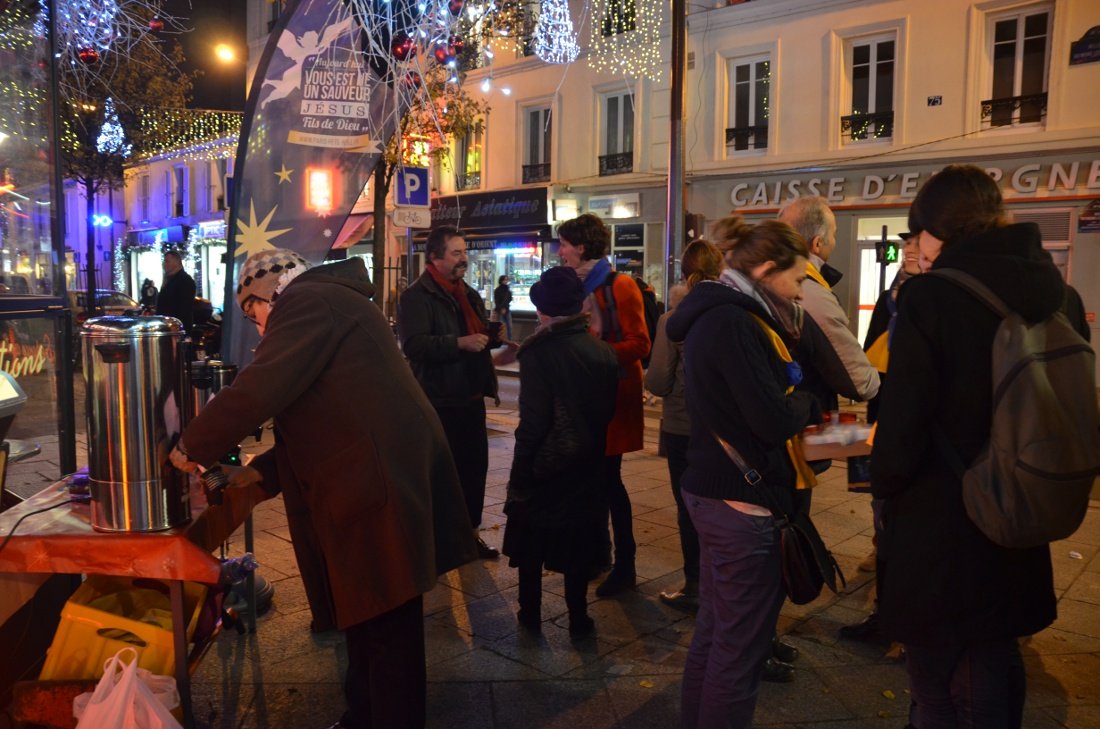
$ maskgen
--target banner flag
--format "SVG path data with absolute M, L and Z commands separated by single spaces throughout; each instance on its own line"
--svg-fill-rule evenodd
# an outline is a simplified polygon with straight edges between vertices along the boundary
M 364 189 L 398 118 L 397 96 L 357 46 L 361 36 L 361 26 L 344 0 L 299 0 L 287 8 L 271 36 L 258 67 L 249 98 L 234 170 L 235 188 L 230 248 L 236 269 L 249 255 L 268 248 L 292 248 L 314 264 L 324 260 L 349 212 Z

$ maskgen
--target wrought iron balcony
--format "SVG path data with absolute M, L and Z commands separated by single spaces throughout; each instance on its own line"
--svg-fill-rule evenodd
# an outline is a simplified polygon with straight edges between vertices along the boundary
M 732 147 L 736 150 L 765 149 L 768 145 L 768 124 L 760 125 L 729 128 L 725 129 L 725 138 L 727 147 Z
M 841 135 L 853 141 L 864 140 L 870 138 L 878 139 L 892 137 L 894 118 L 894 111 L 890 111 L 865 114 L 858 113 L 841 117 Z
M 551 167 L 550 163 L 542 163 L 540 164 L 528 164 L 522 166 L 522 180 L 523 184 L 542 182 L 546 182 L 550 180 L 551 176 Z
M 463 175 L 459 174 L 456 178 L 456 184 L 457 190 L 461 191 L 479 189 L 481 186 L 480 171 Z
M 633 152 L 622 153 L 605 155 L 599 156 L 599 175 L 604 176 L 628 173 L 633 171 Z
M 1009 126 L 1015 124 L 1035 123 L 1041 121 L 1046 116 L 1048 93 L 1043 93 L 986 100 L 981 101 L 981 119 L 984 125 L 991 127 Z

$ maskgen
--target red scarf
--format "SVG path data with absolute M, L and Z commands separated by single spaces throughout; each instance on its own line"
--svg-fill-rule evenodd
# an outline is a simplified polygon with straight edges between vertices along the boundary
M 445 292 L 450 293 L 459 305 L 466 325 L 466 334 L 487 334 L 487 329 L 469 301 L 466 291 L 466 285 L 462 279 L 453 282 L 446 279 L 431 263 L 426 266 L 426 270 L 438 286 Z

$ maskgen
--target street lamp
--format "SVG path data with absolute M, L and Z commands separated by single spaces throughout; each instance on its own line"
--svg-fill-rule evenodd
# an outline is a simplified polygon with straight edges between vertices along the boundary
M 227 64 L 231 63 L 237 60 L 237 56 L 235 51 L 229 44 L 222 43 L 215 46 L 214 51 L 215 57 L 221 62 Z

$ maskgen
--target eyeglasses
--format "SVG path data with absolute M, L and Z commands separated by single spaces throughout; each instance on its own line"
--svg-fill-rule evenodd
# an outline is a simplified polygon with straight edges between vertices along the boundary
M 243 314 L 245 319 L 259 326 L 259 323 L 253 313 L 256 302 L 261 301 L 267 303 L 268 300 L 253 296 L 247 299 L 242 307 Z

